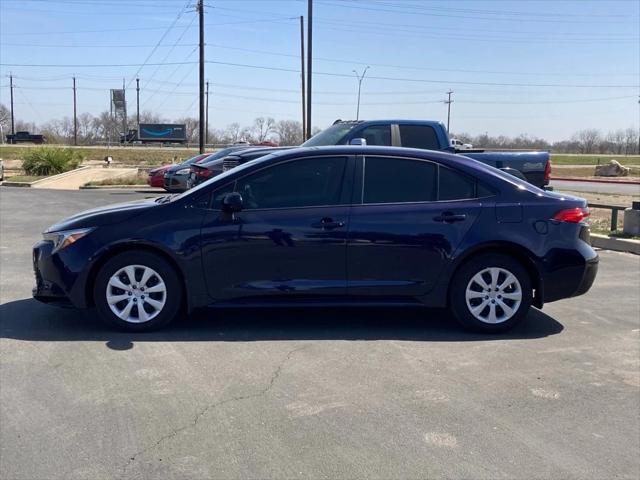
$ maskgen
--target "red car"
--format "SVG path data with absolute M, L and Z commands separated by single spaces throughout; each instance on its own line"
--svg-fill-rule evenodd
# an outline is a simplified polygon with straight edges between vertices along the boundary
M 173 164 L 169 164 L 153 169 L 148 172 L 148 178 L 147 182 L 149 186 L 163 188 L 164 186 L 164 174 L 169 168 L 173 166 Z
M 148 172 L 148 178 L 147 182 L 149 186 L 154 187 L 163 188 L 165 187 L 164 176 L 168 169 L 174 166 L 174 164 L 170 164 L 159 167 L 153 169 Z M 210 155 L 210 153 L 206 153 L 204 154 L 200 154 L 192 158 L 195 158 L 194 163 Z

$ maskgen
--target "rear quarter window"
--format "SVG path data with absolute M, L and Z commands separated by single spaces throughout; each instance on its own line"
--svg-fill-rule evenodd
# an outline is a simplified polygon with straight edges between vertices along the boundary
M 403 147 L 433 150 L 439 150 L 440 146 L 435 129 L 426 125 L 399 125 L 401 144 Z

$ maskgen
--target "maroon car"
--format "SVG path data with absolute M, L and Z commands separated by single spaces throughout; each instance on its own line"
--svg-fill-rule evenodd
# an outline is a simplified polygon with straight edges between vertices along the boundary
M 153 169 L 148 172 L 148 179 L 147 181 L 148 185 L 152 187 L 165 188 L 165 183 L 164 176 L 167 171 L 171 168 L 175 166 L 175 164 L 170 164 L 159 167 Z M 210 153 L 205 153 L 194 156 L 186 161 L 194 164 L 195 163 L 211 155 Z

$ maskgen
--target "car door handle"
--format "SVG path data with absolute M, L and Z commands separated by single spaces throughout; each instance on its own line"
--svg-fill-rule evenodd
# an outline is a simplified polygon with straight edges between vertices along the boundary
M 449 223 L 464 221 L 466 218 L 466 214 L 455 214 L 451 212 L 444 212 L 439 216 L 433 217 L 433 220 L 438 222 Z
M 319 222 L 313 223 L 311 226 L 314 228 L 330 230 L 344 227 L 344 222 L 336 221 L 330 218 L 324 218 Z

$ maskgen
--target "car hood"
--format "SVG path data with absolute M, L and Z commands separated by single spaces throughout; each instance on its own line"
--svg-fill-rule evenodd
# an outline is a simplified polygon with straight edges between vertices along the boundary
M 140 214 L 149 209 L 158 207 L 162 204 L 157 201 L 157 198 L 152 198 L 136 201 L 109 205 L 81 212 L 60 221 L 50 226 L 45 232 L 53 232 L 81 228 L 95 227 L 107 225 L 119 222 Z
M 166 173 L 175 173 L 180 170 L 185 168 L 189 169 L 192 164 L 178 164 L 180 165 L 175 165 L 170 167 L 166 169 Z
M 166 165 L 149 170 L 149 174 L 157 174 L 165 171 L 169 169 L 175 165 L 171 164 L 170 165 Z

